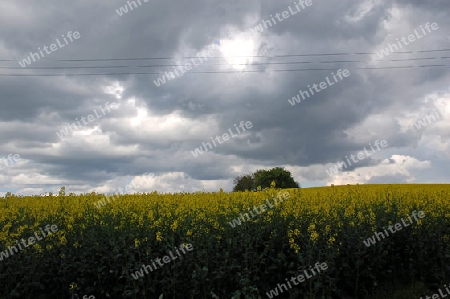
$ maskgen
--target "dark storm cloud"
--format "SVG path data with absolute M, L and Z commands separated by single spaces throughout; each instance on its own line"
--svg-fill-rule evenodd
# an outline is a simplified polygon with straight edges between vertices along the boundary
M 448 69 L 439 67 L 396 70 L 365 70 L 360 67 L 400 66 L 430 63 L 426 61 L 388 62 L 400 56 L 390 55 L 384 62 L 374 55 L 276 57 L 285 54 L 299 54 L 377 52 L 396 38 L 407 35 L 427 22 L 437 22 L 440 29 L 410 45 L 409 50 L 448 48 L 448 3 L 444 1 L 375 1 L 357 2 L 348 0 L 332 5 L 326 2 L 313 0 L 311 6 L 256 35 L 249 30 L 271 15 L 285 11 L 292 1 L 149 1 L 121 16 L 116 12 L 127 1 L 61 2 L 47 0 L 43 2 L 25 1 L 0 4 L 0 59 L 13 60 L 0 63 L 4 67 L 20 67 L 17 62 L 70 31 L 78 31 L 82 37 L 34 62 L 26 69 L 0 69 L 0 74 L 112 73 L 117 72 L 156 72 L 151 75 L 128 75 L 59 77 L 0 77 L 1 153 L 19 152 L 28 162 L 15 170 L 45 174 L 77 189 L 88 190 L 115 178 L 140 175 L 149 171 L 161 176 L 173 172 L 183 172 L 193 180 L 231 180 L 240 166 L 251 167 L 287 165 L 293 168 L 318 166 L 333 163 L 378 139 L 388 139 L 390 148 L 406 151 L 417 144 L 424 133 L 411 130 L 402 131 L 394 119 L 413 112 L 421 106 L 425 96 L 443 88 L 443 82 L 448 82 Z M 293 64 L 252 65 L 246 70 L 256 70 L 262 73 L 244 73 L 241 79 L 234 73 L 195 73 L 224 70 L 220 64 L 227 64 L 220 50 L 215 50 L 215 57 L 157 88 L 153 81 L 166 72 L 173 71 L 173 67 L 138 67 L 145 65 L 184 64 L 190 60 L 183 57 L 196 55 L 217 41 L 236 38 L 236 31 L 255 41 L 254 56 L 265 52 L 274 57 L 254 58 L 254 62 L 297 62 Z M 91 113 L 107 102 L 120 102 L 120 108 L 85 126 L 81 130 L 94 130 L 108 139 L 90 139 L 84 135 L 70 136 L 60 141 L 56 134 L 63 126 Z M 225 132 L 242 120 L 253 122 L 253 127 L 246 138 L 226 142 L 208 153 L 194 159 L 190 152 L 214 136 Z M 287 102 L 309 85 L 321 83 L 339 69 L 349 69 L 351 76 L 293 106 Z M 174 60 L 60 61 L 56 59 L 137 58 L 142 57 L 174 57 Z M 132 97 L 136 106 L 148 110 L 150 121 L 130 128 L 129 120 L 139 116 L 135 106 L 126 103 Z M 106 93 L 103 88 L 117 82 L 124 88 L 120 98 Z M 175 126 L 171 134 L 162 123 L 167 119 L 175 119 L 181 117 L 185 125 Z M 363 123 L 369 116 L 379 114 L 387 118 L 381 123 L 364 127 Z M 379 165 L 380 159 L 365 159 L 356 167 Z M 435 57 L 442 53 L 401 56 L 405 58 Z M 75 67 L 85 66 L 91 68 L 65 69 L 32 69 L 39 67 Z M 361 125 L 352 141 L 346 132 Z M 324 68 L 328 70 L 294 71 L 278 70 Z M 401 30 L 388 27 L 400 23 L 405 25 Z M 23 187 L 34 182 L 24 181 L 13 187 Z M 38 182 L 41 188 L 58 184 Z M 155 126 L 160 132 L 153 132 L 147 126 Z M 449 163 L 448 158 L 437 166 L 442 167 Z M 364 129 L 372 132 L 368 141 Z M 370 183 L 387 178 L 371 178 Z M 328 179 L 324 170 L 322 178 L 325 183 Z M 19 172 L 9 172 L 8 176 L 17 176 Z M 201 131 L 201 123 L 210 130 Z M 98 70 L 94 66 L 111 67 Z M 318 180 L 318 173 L 310 176 Z

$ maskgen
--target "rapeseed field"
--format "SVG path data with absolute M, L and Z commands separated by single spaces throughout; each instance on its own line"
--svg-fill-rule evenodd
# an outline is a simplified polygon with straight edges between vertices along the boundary
M 382 286 L 418 282 L 425 283 L 431 290 L 450 282 L 450 206 L 450 185 L 350 185 L 301 189 L 271 189 L 260 192 L 175 193 L 171 194 L 150 193 L 120 196 L 104 205 L 95 205 L 105 197 L 100 194 L 14 197 L 0 198 L 0 298 L 105 298 L 272 298 L 368 298 Z M 411 216 L 414 211 L 422 211 L 424 216 L 368 246 L 366 240 Z M 327 269 L 304 281 L 284 290 L 280 285 L 286 283 L 286 278 L 297 276 L 308 271 L 318 262 L 327 264 Z M 246 219 L 236 225 L 236 219 Z M 163 257 L 170 255 L 170 262 Z

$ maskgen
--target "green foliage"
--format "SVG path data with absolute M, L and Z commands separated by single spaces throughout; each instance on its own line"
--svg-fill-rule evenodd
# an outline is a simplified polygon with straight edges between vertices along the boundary
M 277 167 L 269 170 L 258 170 L 254 173 L 255 181 L 256 186 L 260 186 L 264 189 L 265 188 L 270 188 L 273 181 L 278 188 L 299 188 L 299 183 L 295 182 L 290 172 L 281 167 Z
M 368 297 L 368 299 L 382 299 L 391 298 L 399 299 L 422 298 L 426 297 L 420 297 L 426 294 L 431 296 L 432 292 L 426 287 L 424 283 L 415 281 L 413 281 L 408 283 L 404 283 L 400 282 L 395 284 L 391 283 L 381 286 L 380 290 L 375 291 L 374 295 Z
M 233 192 L 242 191 L 247 191 L 245 190 L 251 191 L 255 189 L 255 180 L 253 174 L 243 174 L 245 175 L 237 176 L 233 181 L 234 185 Z
M 258 170 L 252 174 L 246 174 L 236 177 L 233 181 L 234 186 L 233 188 L 233 192 L 250 190 L 254 190 L 252 191 L 268 188 L 275 188 L 275 186 L 278 188 L 299 188 L 299 184 L 295 182 L 290 172 L 281 167 L 277 167 L 269 170 Z

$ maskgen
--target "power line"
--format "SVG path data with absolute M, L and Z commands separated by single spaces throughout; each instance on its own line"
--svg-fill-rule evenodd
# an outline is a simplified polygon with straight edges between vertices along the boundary
M 446 59 L 450 59 L 450 57 L 427 57 L 423 58 L 413 58 L 401 59 L 379 60 L 348 60 L 320 61 L 302 61 L 282 62 L 242 63 L 233 63 L 211 64 L 211 66 L 238 65 L 246 65 L 250 66 L 255 65 L 274 65 L 297 64 L 309 64 L 344 63 L 357 63 L 380 62 L 395 62 L 408 61 L 431 60 Z M 59 66 L 37 67 L 16 67 L 0 66 L 0 69 L 18 69 L 22 70 L 37 69 L 97 69 L 120 68 L 144 68 L 167 67 L 183 67 L 186 65 L 180 64 L 165 64 L 161 65 L 137 65 L 135 66 L 131 65 L 109 66 L 65 66 L 57 67 Z
M 99 76 L 122 75 L 148 75 L 150 74 L 161 75 L 161 73 L 151 72 L 131 72 L 125 73 L 92 73 L 78 74 L 74 73 L 70 74 L 0 74 L 0 76 L 23 77 L 46 77 L 69 76 Z M 450 65 L 423 65 L 419 66 L 401 66 L 379 67 L 356 67 L 353 69 L 365 69 L 370 70 L 393 69 L 406 69 L 415 68 L 438 67 L 445 67 L 449 68 Z M 267 73 L 263 70 L 261 71 L 192 71 L 186 72 L 190 74 L 195 73 L 199 74 L 224 73 Z M 270 70 L 270 72 L 286 72 L 309 71 L 322 71 L 326 70 L 330 71 L 335 71 L 335 68 L 312 68 L 308 69 L 297 69 L 275 70 Z
M 231 56 L 234 58 L 274 57 L 302 57 L 325 56 L 330 56 L 353 55 L 376 55 L 379 53 L 359 52 L 342 52 L 340 53 L 336 53 L 300 54 L 296 54 L 274 55 L 273 56 L 261 55 Z M 176 59 L 176 57 L 145 57 L 143 58 L 105 58 L 83 59 L 47 59 L 50 61 L 64 61 L 68 62 L 91 61 L 114 61 L 137 60 L 167 60 Z M 409 51 L 397 51 L 388 54 L 409 54 L 428 53 L 437 52 L 450 51 L 450 49 L 435 49 L 431 50 Z M 190 59 L 193 58 L 199 58 L 196 56 L 185 56 L 180 58 Z M 218 57 L 208 57 L 213 59 L 226 58 L 225 56 L 220 56 Z M 14 60 L 4 59 L 0 59 L 0 61 L 16 61 Z
M 344 55 L 376 55 L 381 52 L 374 53 L 362 52 L 348 52 L 346 53 L 331 53 L 311 54 L 299 54 L 287 55 L 273 56 L 276 57 L 281 57 L 281 56 L 285 57 L 306 56 L 323 56 Z M 434 49 L 436 50 L 431 50 L 411 51 L 399 51 L 388 53 L 391 54 L 409 54 L 426 53 L 435 52 L 450 51 L 450 49 Z

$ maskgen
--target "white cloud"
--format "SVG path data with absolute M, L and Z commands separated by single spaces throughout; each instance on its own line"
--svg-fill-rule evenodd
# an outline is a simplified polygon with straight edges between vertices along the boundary
M 416 181 L 415 171 L 431 167 L 430 161 L 420 161 L 414 157 L 401 155 L 392 155 L 389 159 L 385 159 L 379 164 L 375 166 L 370 166 L 357 168 L 353 171 L 347 172 L 340 172 L 336 174 L 328 181 L 327 185 L 333 184 L 337 185 L 354 184 L 358 183 L 362 184 L 367 183 L 373 178 L 387 176 L 403 176 L 406 183 L 411 183 Z

